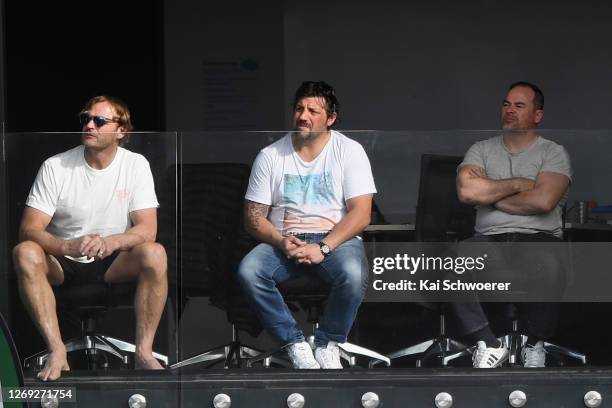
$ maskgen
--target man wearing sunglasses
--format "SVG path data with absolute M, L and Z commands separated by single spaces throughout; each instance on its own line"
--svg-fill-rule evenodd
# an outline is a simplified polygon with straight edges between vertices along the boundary
M 157 228 L 156 210 L 158 205 L 149 164 L 144 157 L 121 147 L 132 127 L 129 110 L 123 102 L 114 97 L 98 96 L 89 100 L 79 117 L 82 127 L 82 145 L 47 159 L 41 167 L 28 196 L 20 228 L 20 244 L 14 248 L 13 255 L 17 271 L 20 294 L 29 313 L 46 343 L 50 354 L 38 377 L 45 381 L 59 378 L 62 370 L 68 370 L 66 351 L 59 329 L 52 286 L 63 284 L 75 285 L 99 282 L 112 283 L 137 280 L 135 304 L 136 324 L 135 368 L 159 369 L 163 367 L 152 355 L 152 343 L 166 299 L 167 291 L 167 264 L 165 249 L 155 241 Z

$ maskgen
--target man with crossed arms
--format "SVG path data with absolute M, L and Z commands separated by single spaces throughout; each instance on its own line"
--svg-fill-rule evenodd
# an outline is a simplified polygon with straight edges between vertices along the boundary
M 477 206 L 476 233 L 470 242 L 560 242 L 562 235 L 562 209 L 572 177 L 569 155 L 563 147 L 538 135 L 536 128 L 543 118 L 544 110 L 544 95 L 537 86 L 526 82 L 517 82 L 510 86 L 501 108 L 502 135 L 476 143 L 468 151 L 458 170 L 457 189 L 460 201 Z M 478 347 L 473 356 L 474 368 L 490 368 L 500 366 L 508 357 L 508 350 L 499 342 L 489 326 L 488 321 L 480 303 L 476 302 L 455 302 L 451 306 L 468 341 L 476 343 Z M 520 355 L 525 367 L 545 367 L 545 352 L 542 341 L 554 334 L 558 319 L 559 303 L 524 303 L 516 305 L 525 312 L 528 340 Z M 554 255 L 537 253 L 535 257 L 523 253 L 518 255 L 520 268 L 537 267 L 535 271 L 546 279 L 550 289 L 564 284 L 563 266 Z

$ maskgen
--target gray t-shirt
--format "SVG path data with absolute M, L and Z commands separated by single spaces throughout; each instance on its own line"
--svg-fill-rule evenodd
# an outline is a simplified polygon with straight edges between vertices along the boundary
M 516 153 L 511 153 L 506 149 L 501 135 L 482 141 L 478 142 L 471 146 L 459 167 L 466 165 L 474 165 L 484 168 L 488 178 L 496 180 L 514 178 L 524 178 L 535 180 L 540 172 L 551 172 L 563 174 L 572 180 L 572 173 L 569 155 L 563 146 L 549 140 L 540 137 L 524 151 Z M 562 209 L 567 196 L 567 192 L 555 208 L 548 213 L 536 215 L 512 215 L 497 209 L 492 206 L 477 206 L 476 232 L 486 235 L 505 233 L 524 233 L 529 234 L 541 232 L 550 233 L 558 237 L 562 237 Z

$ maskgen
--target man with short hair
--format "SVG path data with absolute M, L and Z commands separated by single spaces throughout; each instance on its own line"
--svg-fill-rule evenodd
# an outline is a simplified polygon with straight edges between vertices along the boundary
M 470 242 L 560 242 L 562 235 L 562 210 L 572 178 L 572 174 L 569 155 L 563 147 L 538 135 L 535 129 L 542 120 L 544 112 L 544 95 L 538 87 L 528 82 L 517 82 L 510 86 L 501 108 L 502 135 L 475 143 L 468 151 L 458 170 L 457 183 L 458 196 L 462 202 L 476 205 L 477 215 L 475 228 L 476 234 Z M 474 367 L 487 368 L 500 366 L 508 357 L 508 351 L 497 339 L 493 333 L 480 303 L 463 302 L 451 304 L 467 339 L 475 343 L 478 347 L 473 356 Z M 557 325 L 559 303 L 523 303 L 518 305 L 522 310 L 527 321 L 528 341 L 520 354 L 525 367 L 542 367 L 546 364 L 543 340 L 553 335 Z M 527 254 L 518 254 L 518 260 L 506 257 L 523 268 L 530 264 L 538 268 L 537 273 L 545 278 L 551 285 L 558 286 L 564 283 L 563 266 L 555 256 L 544 256 L 527 259 Z
M 62 370 L 69 370 L 66 353 L 59 329 L 53 285 L 100 282 L 113 283 L 138 280 L 135 300 L 136 332 L 135 368 L 159 369 L 163 367 L 152 355 L 153 340 L 167 296 L 167 264 L 165 249 L 156 242 L 158 201 L 155 194 L 153 179 L 148 162 L 144 157 L 119 146 L 132 128 L 128 107 L 116 97 L 99 96 L 90 99 L 79 116 L 82 127 L 81 145 L 46 160 L 41 167 L 28 196 L 20 228 L 20 242 L 12 252 L 17 273 L 19 289 L 23 302 L 47 345 L 49 356 L 38 377 L 45 381 L 59 378 Z
M 246 230 L 261 243 L 245 256 L 239 267 L 238 276 L 243 289 L 268 332 L 285 347 L 295 368 L 302 369 L 342 369 L 337 343 L 345 342 L 363 298 L 367 282 L 368 266 L 360 234 L 370 221 L 372 196 L 376 191 L 368 158 L 360 144 L 331 129 L 338 119 L 339 105 L 334 89 L 324 82 L 303 82 L 296 92 L 293 108 L 293 125 L 295 131 L 263 149 L 255 159 L 246 196 Z M 318 328 L 315 333 L 315 354 L 304 338 L 277 288 L 278 284 L 300 273 L 316 273 L 332 287 Z

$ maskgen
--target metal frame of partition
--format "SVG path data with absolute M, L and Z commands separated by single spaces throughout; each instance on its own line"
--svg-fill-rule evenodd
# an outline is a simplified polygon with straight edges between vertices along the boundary
M 6 237 L 7 231 L 6 222 L 7 212 L 6 199 L 1 199 L 0 204 L 0 261 L 0 314 L 4 315 L 8 324 L 10 324 L 9 307 L 9 291 L 7 282 L 8 278 L 8 255 Z M 6 190 L 5 155 L 5 141 L 4 122 L 1 122 L 2 128 L 0 138 L 0 153 L 1 157 L 0 170 L 0 197 L 6 197 Z

